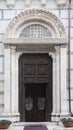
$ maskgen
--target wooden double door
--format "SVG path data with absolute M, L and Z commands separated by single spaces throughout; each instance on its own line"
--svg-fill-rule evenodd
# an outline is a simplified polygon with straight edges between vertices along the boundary
M 24 54 L 20 57 L 19 62 L 19 104 L 20 120 L 22 121 L 33 122 L 50 121 L 51 121 L 52 104 L 52 58 L 47 54 Z

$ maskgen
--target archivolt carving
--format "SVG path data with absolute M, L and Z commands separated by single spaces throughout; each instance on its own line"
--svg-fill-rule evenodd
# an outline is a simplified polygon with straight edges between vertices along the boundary
M 55 15 L 48 11 L 44 10 L 40 9 L 42 10 L 36 9 L 29 10 L 31 9 L 27 10 L 24 10 L 26 11 L 22 12 L 15 17 L 10 23 L 7 29 L 5 34 L 5 38 L 6 38 L 16 37 L 16 32 L 21 25 L 29 22 L 30 20 L 30 22 L 36 20 L 42 21 L 49 25 L 49 24 L 53 27 L 56 32 L 57 34 L 58 32 L 58 37 L 64 37 L 62 38 L 66 37 L 66 33 L 64 27 L 62 23 Z

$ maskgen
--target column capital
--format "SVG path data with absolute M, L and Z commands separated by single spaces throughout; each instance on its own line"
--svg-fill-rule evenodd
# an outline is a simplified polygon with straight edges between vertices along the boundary
M 60 46 L 55 46 L 55 50 L 59 50 L 60 48 Z
M 59 52 L 61 47 L 59 46 L 55 46 L 55 51 L 58 52 Z
M 6 49 L 10 49 L 10 45 L 4 44 L 4 48 Z
M 56 63 L 56 56 L 55 51 L 54 53 L 49 53 L 49 54 L 52 58 L 54 63 L 55 61 Z
M 16 53 L 17 60 L 19 60 L 20 56 L 24 53 L 20 52 L 18 53 Z
M 16 50 L 16 46 L 10 46 L 11 51 L 13 54 Z

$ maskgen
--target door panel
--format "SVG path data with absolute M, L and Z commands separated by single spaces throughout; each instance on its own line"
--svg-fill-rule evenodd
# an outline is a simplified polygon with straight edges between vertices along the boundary
M 35 122 L 40 121 L 45 121 L 46 119 L 46 113 L 45 115 L 46 111 L 45 112 L 46 108 L 46 84 L 25 84 L 25 102 L 24 100 L 25 104 L 25 111 L 24 109 L 25 113 L 25 121 L 30 121 L 32 122 L 35 121 L 33 122 L 37 121 Z
M 49 79 L 49 69 L 48 62 L 49 62 L 47 58 L 45 57 L 46 56 L 42 57 L 39 55 L 32 55 L 34 56 L 30 55 L 29 54 L 29 58 L 28 56 L 24 56 L 23 63 L 23 82 L 26 83 L 48 83 Z
M 52 58 L 47 54 L 24 54 L 20 57 L 19 62 L 19 107 L 20 117 L 20 121 L 31 121 L 35 122 L 44 121 L 51 121 L 52 104 Z

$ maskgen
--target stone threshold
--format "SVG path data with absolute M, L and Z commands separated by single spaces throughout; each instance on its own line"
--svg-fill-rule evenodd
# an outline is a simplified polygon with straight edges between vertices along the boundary
M 8 129 L 9 130 L 24 130 L 24 127 L 27 126 L 34 126 L 45 125 L 46 126 L 48 130 L 73 130 L 73 127 L 71 127 L 65 128 L 61 123 L 53 122 L 19 122 L 17 123 L 12 123 Z

